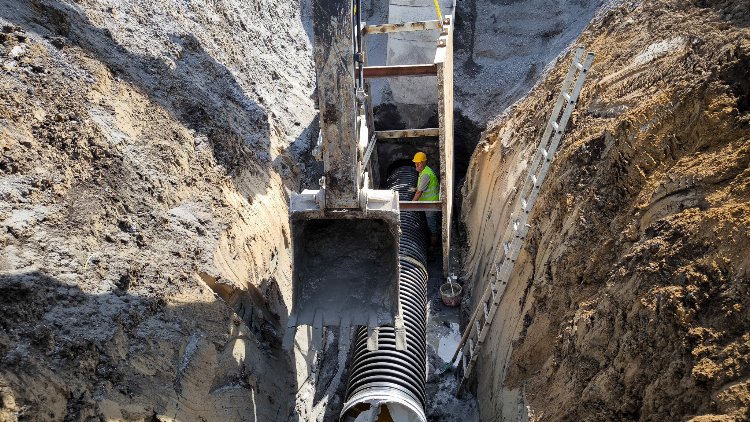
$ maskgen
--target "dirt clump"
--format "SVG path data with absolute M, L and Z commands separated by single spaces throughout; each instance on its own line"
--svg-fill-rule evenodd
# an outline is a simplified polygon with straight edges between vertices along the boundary
M 747 106 L 747 64 L 750 57 L 750 12 L 743 1 L 713 2 L 658 0 L 621 3 L 601 13 L 577 41 L 598 55 L 533 215 L 529 240 L 517 264 L 479 362 L 477 391 L 483 420 L 527 414 L 534 420 L 743 420 L 750 417 L 750 299 L 748 292 L 750 256 L 750 117 Z M 495 238 L 505 225 L 527 162 L 543 129 L 572 55 L 561 57 L 546 78 L 486 131 L 468 170 L 463 217 L 470 240 L 464 270 L 473 276 L 475 292 L 485 288 L 500 239 Z

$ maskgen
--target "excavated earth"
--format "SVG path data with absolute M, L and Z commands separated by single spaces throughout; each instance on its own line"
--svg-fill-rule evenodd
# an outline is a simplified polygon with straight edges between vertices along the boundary
M 475 384 L 482 420 L 700 420 L 750 420 L 750 8 L 745 0 L 706 1 L 651 0 L 619 3 L 601 12 L 578 40 L 597 56 L 557 156 L 532 215 L 529 240 L 521 254 L 480 358 Z M 547 76 L 525 97 L 490 125 L 471 161 L 464 191 L 463 221 L 468 231 L 463 272 L 475 294 L 486 288 L 508 218 L 519 184 L 547 121 L 573 53 L 562 55 Z
M 309 2 L 67 0 L 0 1 L 0 420 L 332 420 L 341 401 L 341 353 L 331 332 L 321 353 L 309 352 L 306 331 L 298 332 L 293 353 L 280 350 L 291 294 L 288 212 L 289 193 L 312 187 L 320 168 L 308 158 L 317 134 Z M 522 254 L 480 361 L 476 391 L 482 420 L 538 420 L 741 420 L 750 418 L 750 315 L 748 293 L 750 209 L 750 18 L 746 1 L 655 0 L 607 5 L 579 38 L 598 56 L 532 219 L 532 237 Z M 461 255 L 468 292 L 483 290 L 514 196 L 513 191 L 540 135 L 570 59 L 566 47 L 593 18 L 602 0 L 467 1 L 457 3 L 456 102 L 458 108 L 457 145 L 468 158 L 475 141 L 471 137 L 506 106 L 522 98 L 489 125 L 469 166 L 461 206 L 466 248 Z M 430 420 L 473 420 L 474 402 L 453 402 L 454 380 L 432 375 Z M 369 6 L 383 15 L 384 4 Z
M 0 337 L 0 420 L 241 420 L 303 420 L 310 403 L 294 403 L 297 390 L 315 381 L 304 346 L 291 356 L 279 349 L 290 295 L 288 191 L 298 191 L 309 170 L 301 156 L 317 134 L 313 98 L 314 80 L 309 35 L 303 26 L 298 4 L 280 1 L 264 4 L 223 1 L 7 1 L 0 1 Z

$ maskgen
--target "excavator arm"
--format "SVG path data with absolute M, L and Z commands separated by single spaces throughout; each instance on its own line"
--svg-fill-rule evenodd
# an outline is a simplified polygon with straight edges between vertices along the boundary
M 321 342 L 323 326 L 341 326 L 343 331 L 354 325 L 368 326 L 371 334 L 370 348 L 377 349 L 377 326 L 391 325 L 403 333 L 398 294 L 399 278 L 399 224 L 398 195 L 392 190 L 370 190 L 366 166 L 367 148 L 371 135 L 365 111 L 365 93 L 362 74 L 361 27 L 357 2 L 343 0 L 313 0 L 314 48 L 324 173 L 319 190 L 308 190 L 292 195 L 290 209 L 293 257 L 293 302 L 284 344 L 290 348 L 298 325 L 313 326 L 313 346 Z

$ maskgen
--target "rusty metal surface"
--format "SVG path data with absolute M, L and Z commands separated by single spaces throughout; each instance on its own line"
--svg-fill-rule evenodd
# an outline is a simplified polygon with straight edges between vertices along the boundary
M 314 56 L 317 80 L 320 121 L 323 143 L 324 170 L 326 185 L 326 205 L 330 208 L 355 208 L 359 206 L 358 191 L 355 92 L 354 65 L 352 37 L 353 20 L 352 15 L 352 3 L 338 0 L 313 0 Z
M 364 27 L 363 32 L 366 35 L 380 34 L 400 32 L 406 32 L 441 29 L 442 25 L 441 21 L 437 20 L 430 20 L 428 21 L 418 21 L 410 22 L 375 25 L 369 25 Z
M 364 78 L 376 78 L 400 76 L 436 76 L 438 70 L 436 64 L 403 65 L 381 66 L 370 66 L 364 67 Z
M 440 128 L 428 128 L 426 129 L 412 129 L 400 130 L 378 131 L 375 132 L 376 137 L 378 140 L 387 139 L 408 138 L 429 137 L 438 137 L 440 132 Z
M 399 201 L 399 207 L 400 211 L 441 211 L 443 206 L 443 201 Z

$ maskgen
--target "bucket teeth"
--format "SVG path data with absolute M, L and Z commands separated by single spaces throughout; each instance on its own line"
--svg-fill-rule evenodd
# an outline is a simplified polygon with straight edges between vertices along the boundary
M 404 351 L 407 349 L 406 334 L 403 318 L 400 315 L 395 318 L 395 332 L 396 350 L 400 351 Z
M 367 350 L 372 352 L 378 350 L 379 345 L 378 343 L 379 327 L 368 327 Z
M 370 314 L 368 329 L 367 349 L 370 351 L 378 351 L 378 340 L 379 328 L 377 322 L 377 318 L 374 314 Z

